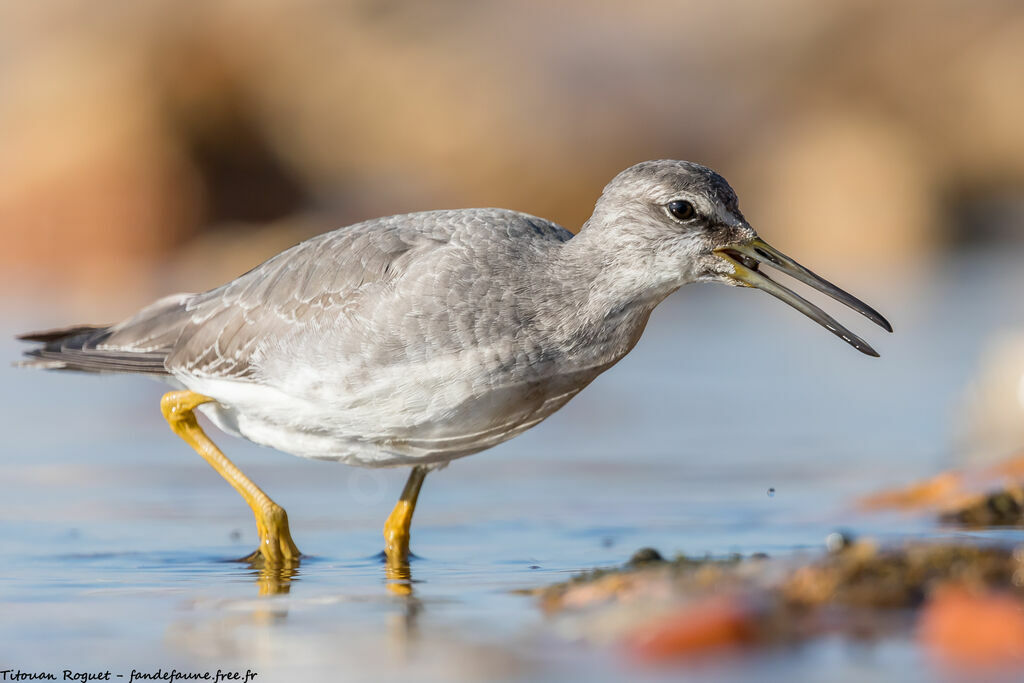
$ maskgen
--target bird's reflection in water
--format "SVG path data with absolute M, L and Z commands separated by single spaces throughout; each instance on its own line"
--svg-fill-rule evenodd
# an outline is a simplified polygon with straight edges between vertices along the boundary
M 282 652 L 310 646 L 309 625 L 318 624 L 316 641 L 325 646 L 317 651 L 317 662 L 325 667 L 348 667 L 371 651 L 400 669 L 418 662 L 427 650 L 419 646 L 421 632 L 417 624 L 425 606 L 414 593 L 412 573 L 408 563 L 383 564 L 383 577 L 375 566 L 376 587 L 359 594 L 317 592 L 315 581 L 304 585 L 300 580 L 309 576 L 310 567 L 330 569 L 307 558 L 285 566 L 269 567 L 261 561 L 245 561 L 245 574 L 255 582 L 256 591 L 248 596 L 195 602 L 196 611 L 170 628 L 170 639 L 181 650 L 195 656 L 211 657 L 223 661 L 226 656 L 270 669 L 278 664 Z M 384 618 L 374 625 L 372 616 L 376 613 Z M 372 603 L 385 606 L 383 616 Z M 347 648 L 336 648 L 338 642 L 349 643 Z
M 241 560 L 248 564 L 254 574 L 259 596 L 264 597 L 289 595 L 292 582 L 299 577 L 299 571 L 300 561 L 297 559 L 282 566 L 269 566 L 264 563 L 262 558 L 258 553 Z M 288 618 L 288 602 L 278 600 L 276 601 L 261 601 L 254 606 L 250 613 L 251 617 L 251 623 L 266 626 L 282 623 Z
M 260 671 L 260 680 L 345 680 L 446 680 L 510 678 L 520 669 L 519 659 L 503 644 L 483 643 L 457 629 L 445 616 L 452 603 L 439 602 L 423 581 L 412 578 L 414 569 L 429 577 L 429 569 L 415 563 L 392 565 L 367 557 L 347 562 L 305 557 L 299 566 L 272 569 L 244 565 L 223 577 L 225 583 L 207 582 L 168 628 L 166 643 L 180 656 L 221 668 Z
M 393 561 L 385 559 L 385 571 L 386 585 L 388 590 L 395 595 L 402 596 L 413 596 L 413 583 L 411 569 L 410 565 L 408 561 Z
M 268 566 L 260 561 L 250 561 L 246 558 L 255 573 L 259 596 L 285 595 L 290 593 L 291 584 L 299 575 L 300 560 L 296 560 L 283 566 Z
M 413 659 L 415 646 L 418 639 L 417 621 L 423 609 L 423 603 L 415 596 L 411 568 L 408 561 L 395 561 L 385 560 L 385 576 L 387 590 L 397 597 L 400 601 L 401 610 L 391 615 L 388 620 L 389 642 L 391 653 L 397 660 L 408 662 Z

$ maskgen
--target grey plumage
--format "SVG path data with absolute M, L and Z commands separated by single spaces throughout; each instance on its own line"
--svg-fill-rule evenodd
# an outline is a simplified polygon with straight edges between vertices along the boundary
M 20 341 L 43 342 L 42 346 L 25 352 L 25 356 L 31 359 L 18 364 L 25 367 L 92 372 L 127 373 L 167 375 L 164 365 L 165 353 L 149 354 L 130 351 L 104 350 L 99 348 L 110 336 L 112 327 L 81 325 L 73 327 L 27 333 L 17 336 Z
M 103 372 L 136 372 L 139 364 L 151 372 L 166 374 L 180 371 L 201 376 L 251 380 L 259 374 L 251 353 L 257 341 L 295 335 L 295 330 L 330 326 L 346 319 L 351 330 L 371 339 L 347 339 L 351 352 L 364 352 L 363 343 L 371 343 L 375 357 L 452 350 L 459 342 L 446 336 L 414 336 L 429 329 L 470 327 L 485 320 L 485 311 L 465 309 L 455 297 L 474 294 L 494 298 L 494 276 L 504 270 L 522 273 L 522 258 L 541 243 L 562 243 L 573 236 L 569 231 L 542 219 L 501 209 L 470 209 L 454 211 L 435 211 L 375 219 L 323 234 L 292 247 L 221 287 L 199 294 L 180 294 L 161 299 L 120 324 L 109 326 L 82 326 L 20 335 L 19 340 L 47 342 L 43 347 L 25 352 L 32 359 L 22 365 Z M 463 292 L 446 288 L 457 272 L 438 272 L 444 262 L 466 271 L 484 271 L 497 264 L 477 286 Z M 401 279 L 412 280 L 402 290 L 428 285 L 419 291 L 422 298 L 403 310 L 381 306 L 377 301 L 387 299 Z
M 81 327 L 24 336 L 43 345 L 28 351 L 26 365 L 42 368 L 152 374 L 216 399 L 204 409 L 222 428 L 297 455 L 377 465 L 442 462 L 498 444 L 549 416 L 634 346 L 656 304 L 687 281 L 712 280 L 735 284 L 738 263 L 715 253 L 732 244 L 749 244 L 756 236 L 739 211 L 735 193 L 720 175 L 690 162 L 660 161 L 642 163 L 621 173 L 605 188 L 592 216 L 578 236 L 544 219 L 498 208 L 437 211 L 379 218 L 330 232 L 297 245 L 216 290 L 163 298 L 124 322 L 108 327 Z M 666 210 L 667 203 L 682 196 L 696 207 L 700 221 L 676 221 Z

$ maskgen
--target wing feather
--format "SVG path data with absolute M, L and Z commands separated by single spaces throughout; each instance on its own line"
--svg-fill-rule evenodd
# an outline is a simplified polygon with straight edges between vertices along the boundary
M 253 376 L 252 351 L 262 337 L 285 336 L 296 329 L 341 315 L 349 301 L 363 288 L 383 284 L 402 276 L 412 262 L 450 243 L 443 229 L 423 234 L 414 223 L 391 217 L 347 227 L 306 241 L 278 255 L 225 286 L 194 297 L 186 306 L 191 319 L 184 327 L 180 342 L 167 357 L 167 369 L 192 375 L 247 379 Z
M 221 287 L 199 294 L 178 294 L 159 300 L 116 326 L 81 326 L 24 335 L 25 340 L 43 344 L 27 352 L 25 364 L 39 367 L 108 372 L 175 374 L 245 380 L 255 377 L 254 356 L 262 341 L 280 345 L 309 328 L 323 329 L 358 308 L 361 295 L 393 286 L 419 263 L 440 264 L 438 250 L 456 249 L 464 261 L 474 258 L 473 245 L 484 254 L 489 240 L 559 241 L 564 243 L 572 234 L 555 224 L 534 217 L 494 208 L 428 212 L 387 217 L 353 225 L 320 235 L 290 248 Z M 430 272 L 431 290 L 418 290 L 423 296 L 470 297 L 474 292 L 446 291 L 447 272 Z M 418 322 L 394 320 L 395 325 L 416 326 Z M 487 289 L 487 282 L 474 285 Z

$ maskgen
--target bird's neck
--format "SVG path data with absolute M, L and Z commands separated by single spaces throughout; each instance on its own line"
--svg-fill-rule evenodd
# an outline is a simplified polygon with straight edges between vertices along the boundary
M 591 347 L 612 364 L 631 350 L 638 340 L 653 309 L 680 285 L 674 283 L 664 284 L 651 282 L 642 264 L 637 263 L 584 229 L 579 234 L 563 244 L 552 255 L 550 272 L 557 280 L 556 291 L 561 291 L 564 316 L 559 329 L 567 331 L 569 338 L 564 341 L 573 345 Z

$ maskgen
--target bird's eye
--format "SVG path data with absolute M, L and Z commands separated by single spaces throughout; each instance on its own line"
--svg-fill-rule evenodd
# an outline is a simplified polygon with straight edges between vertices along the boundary
M 676 200 L 668 203 L 667 207 L 672 216 L 679 220 L 688 220 L 693 218 L 696 213 L 694 207 L 690 202 L 681 200 Z

